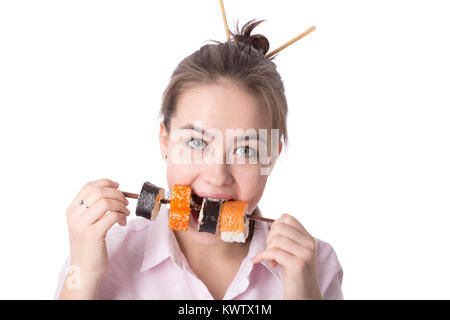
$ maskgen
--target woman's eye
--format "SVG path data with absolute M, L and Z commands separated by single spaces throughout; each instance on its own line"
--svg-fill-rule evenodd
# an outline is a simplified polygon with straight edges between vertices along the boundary
M 188 143 L 189 146 L 194 149 L 204 149 L 202 148 L 206 146 L 206 144 L 203 140 L 195 138 L 193 138 L 189 140 Z
M 238 154 L 239 155 L 247 157 L 252 157 L 256 155 L 256 151 L 255 149 L 248 146 L 237 147 L 236 151 Z

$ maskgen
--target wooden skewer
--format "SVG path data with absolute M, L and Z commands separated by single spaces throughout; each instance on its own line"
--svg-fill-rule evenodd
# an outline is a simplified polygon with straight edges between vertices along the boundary
M 223 20 L 225 28 L 227 39 L 228 40 L 230 40 L 230 34 L 227 22 L 225 11 L 224 7 L 223 0 L 219 0 L 220 2 L 221 9 L 222 15 Z
M 248 218 L 250 219 L 262 221 L 272 223 L 276 220 L 273 219 L 256 216 L 251 215 L 247 215 Z M 122 192 L 125 196 L 125 197 L 137 199 L 139 198 L 139 195 L 134 193 L 126 192 L 122 191 Z M 191 208 L 192 208 L 197 211 L 199 211 L 201 210 L 201 206 L 191 203 Z M 170 199 L 160 199 L 160 202 L 163 204 L 170 204 Z
M 276 220 L 272 219 L 258 216 L 251 215 L 247 215 L 248 218 L 250 219 L 262 221 L 272 223 Z
M 132 193 L 121 191 L 125 196 L 125 197 L 137 199 L 139 198 L 139 195 L 134 193 Z
M 275 54 L 279 52 L 288 46 L 299 40 L 310 33 L 315 30 L 315 27 L 313 26 L 311 27 L 302 33 L 295 37 L 291 40 L 287 42 L 278 48 L 274 50 L 267 54 L 266 55 L 265 57 L 268 58 Z

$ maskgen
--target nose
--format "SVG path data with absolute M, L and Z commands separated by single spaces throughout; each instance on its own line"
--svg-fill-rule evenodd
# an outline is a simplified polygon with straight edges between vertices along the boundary
M 202 177 L 204 181 L 205 181 L 211 185 L 219 186 L 228 185 L 233 182 L 233 177 L 230 171 L 229 165 L 225 163 L 221 164 L 214 164 L 204 165 L 204 169 L 202 173 Z

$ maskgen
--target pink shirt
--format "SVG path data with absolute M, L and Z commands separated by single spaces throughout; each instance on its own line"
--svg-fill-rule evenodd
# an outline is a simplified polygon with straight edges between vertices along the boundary
M 156 221 L 152 222 L 140 217 L 128 221 L 126 227 L 116 225 L 108 231 L 106 238 L 107 249 L 110 261 L 105 275 L 100 284 L 98 299 L 213 299 L 206 286 L 193 272 L 179 246 L 172 229 L 168 228 L 168 208 L 164 205 Z M 255 220 L 253 237 L 250 244 L 248 255 L 244 259 L 235 277 L 226 292 L 223 300 L 234 299 L 283 299 L 283 286 L 281 278 L 281 265 L 271 269 L 266 261 L 253 265 L 250 259 L 265 248 L 267 235 L 270 224 Z M 333 249 L 330 244 L 316 238 L 316 249 L 318 268 L 318 279 L 323 299 L 344 299 L 341 287 L 343 276 L 343 270 Z M 58 299 L 70 262 L 70 257 L 68 257 L 61 271 L 54 299 Z M 259 208 L 253 214 L 261 215 Z

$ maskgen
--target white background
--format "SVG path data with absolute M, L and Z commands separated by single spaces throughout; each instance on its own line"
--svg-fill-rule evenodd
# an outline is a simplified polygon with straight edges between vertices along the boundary
M 432 0 L 412 1 L 295 1 L 225 0 L 225 6 L 230 28 L 254 18 L 268 20 L 254 30 L 267 36 L 273 49 L 313 25 L 318 29 L 280 53 L 275 62 L 284 81 L 290 110 L 288 124 L 290 146 L 280 159 L 269 181 L 260 205 L 266 217 L 276 218 L 286 211 L 299 219 L 310 233 L 332 245 L 344 269 L 343 291 L 346 299 L 449 299 L 450 275 L 450 196 L 450 26 L 448 2 Z M 148 180 L 165 187 L 165 164 L 160 157 L 157 136 L 159 107 L 162 93 L 176 64 L 211 39 L 226 40 L 218 0 L 171 1 L 4 1 L 0 3 L 0 107 L 1 160 L 0 299 L 53 299 L 58 274 L 70 249 L 64 211 L 78 191 L 87 181 L 107 177 L 120 182 L 120 189 L 138 193 L 143 182 Z M 135 201 L 131 200 L 130 210 L 134 213 Z

